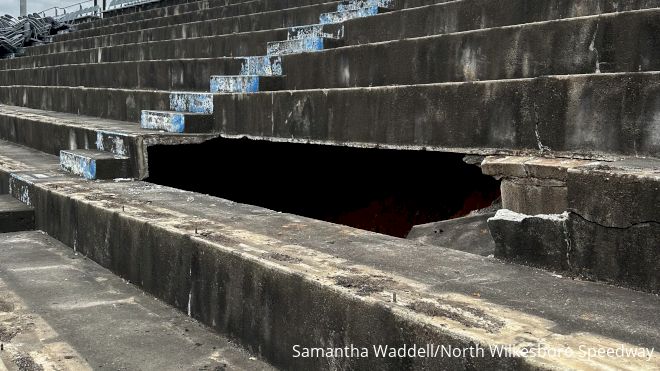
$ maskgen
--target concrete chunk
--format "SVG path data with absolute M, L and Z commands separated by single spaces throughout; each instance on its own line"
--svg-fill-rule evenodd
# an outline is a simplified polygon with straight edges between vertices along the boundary
M 484 214 L 472 215 L 448 220 L 418 225 L 414 226 L 406 237 L 408 239 L 417 241 L 436 246 L 448 248 L 485 256 L 493 255 L 495 251 L 495 244 L 488 228 L 487 219 L 495 215 L 495 213 L 486 213 Z

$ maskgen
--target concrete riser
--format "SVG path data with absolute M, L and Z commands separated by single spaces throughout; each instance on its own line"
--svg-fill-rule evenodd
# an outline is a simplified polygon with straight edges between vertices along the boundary
M 528 11 L 524 11 L 531 5 L 525 0 L 502 0 L 497 2 L 482 0 L 469 0 L 400 12 L 394 12 L 374 17 L 359 18 L 345 23 L 344 43 L 348 45 L 430 35 L 540 21 L 576 16 L 599 14 L 602 8 L 606 11 L 643 9 L 649 7 L 660 6 L 660 0 L 652 0 L 622 4 L 614 8 L 611 1 L 604 1 L 599 5 L 594 2 L 564 5 L 565 0 L 550 0 L 547 7 L 533 7 Z M 163 38 L 155 37 L 163 32 L 149 30 L 141 33 L 131 33 L 105 36 L 98 39 L 78 40 L 71 43 L 57 43 L 49 45 L 47 50 L 50 54 L 67 50 L 78 51 L 79 55 L 46 55 L 39 57 L 27 57 L 11 60 L 0 60 L 0 68 L 21 68 L 68 63 L 94 63 L 104 61 L 135 60 L 176 58 L 215 57 L 230 55 L 260 54 L 265 52 L 265 42 L 285 39 L 281 29 L 279 34 L 259 33 L 252 35 L 237 35 L 240 39 L 233 39 L 234 36 L 225 36 L 199 40 L 171 40 L 172 36 L 180 39 L 184 37 L 180 33 L 173 35 L 166 33 Z M 148 41 L 167 40 L 166 42 L 149 45 L 123 45 L 101 50 L 101 57 L 97 50 L 79 51 L 82 48 L 86 48 Z M 555 8 L 572 10 L 564 14 L 557 12 Z M 318 23 L 314 21 L 294 25 L 301 25 Z M 382 25 L 387 23 L 388 27 L 383 29 Z
M 573 212 L 560 215 L 551 215 L 531 216 L 521 221 L 509 221 L 496 218 L 489 220 L 490 231 L 496 243 L 495 256 L 503 259 L 544 268 L 588 279 L 603 281 L 653 293 L 660 293 L 660 276 L 658 272 L 658 263 L 660 256 L 657 247 L 660 240 L 660 223 L 654 222 L 641 223 L 627 228 L 613 228 L 589 221 Z
M 155 296 L 218 331 L 229 335 L 276 366 L 289 369 L 331 369 L 322 357 L 291 358 L 294 344 L 353 344 L 358 347 L 374 344 L 440 344 L 467 347 L 469 343 L 449 334 L 439 332 L 413 317 L 405 317 L 384 306 L 356 298 L 276 266 L 264 265 L 258 258 L 234 253 L 235 241 L 221 236 L 215 245 L 189 234 L 185 229 L 154 227 L 147 219 L 123 216 L 121 212 L 100 207 L 31 185 L 27 185 L 36 213 L 36 226 L 69 246 L 76 246 L 77 251 Z M 507 369 L 520 369 L 525 361 L 515 358 L 496 359 L 478 357 L 469 359 L 458 357 L 426 358 L 368 358 L 343 358 L 343 366 L 358 369 L 462 369 L 467 367 Z M 154 218 L 145 214 L 143 218 Z

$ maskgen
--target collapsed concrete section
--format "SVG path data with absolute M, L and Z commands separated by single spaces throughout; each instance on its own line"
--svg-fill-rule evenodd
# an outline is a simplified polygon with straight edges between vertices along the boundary
M 565 272 L 587 278 L 606 281 L 652 292 L 660 292 L 660 187 L 660 161 L 649 159 L 625 159 L 613 162 L 592 162 L 580 160 L 544 159 L 529 157 L 490 157 L 483 162 L 482 171 L 501 178 L 503 208 L 488 223 L 497 246 L 495 256 Z
M 4 142 L 0 146 L 0 171 L 6 176 L 11 194 L 34 206 L 38 228 L 180 310 L 236 340 L 278 367 L 302 369 L 358 368 L 437 369 L 516 369 L 599 368 L 626 363 L 636 369 L 653 369 L 660 366 L 660 358 L 649 349 L 660 347 L 658 329 L 648 324 L 656 319 L 659 297 L 621 288 L 568 279 L 525 266 L 503 264 L 495 259 L 413 242 L 198 194 L 141 182 L 90 181 L 57 171 L 58 158 Z M 449 347 L 452 356 L 404 357 L 377 356 L 377 346 L 399 349 L 405 345 Z M 645 349 L 643 356 L 638 352 L 617 358 L 587 357 L 587 351 L 604 347 L 614 349 Z M 340 349 L 354 347 L 367 352 L 365 357 L 334 357 Z M 306 348 L 322 348 L 324 357 L 301 357 Z M 523 356 L 531 346 L 539 350 L 536 357 Z M 593 321 L 591 316 L 618 319 Z

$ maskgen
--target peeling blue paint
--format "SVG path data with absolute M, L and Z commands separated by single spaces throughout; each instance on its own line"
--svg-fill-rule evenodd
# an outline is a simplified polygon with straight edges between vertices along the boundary
M 308 37 L 299 39 L 291 40 L 269 42 L 267 46 L 267 55 L 282 55 L 323 50 L 324 48 L 324 38 L 318 37 Z
M 253 93 L 259 91 L 259 87 L 260 77 L 255 75 L 241 75 L 237 76 L 211 76 L 210 83 L 210 91 L 213 93 Z
M 180 113 L 170 112 L 153 111 L 143 110 L 141 113 L 140 127 L 144 129 L 157 130 L 163 130 L 168 132 L 183 133 L 185 129 L 185 115 Z
M 370 6 L 370 7 L 355 9 L 357 10 L 341 11 L 321 14 L 320 19 L 320 24 L 326 24 L 343 22 L 351 19 L 358 18 L 373 16 L 379 13 L 379 6 Z
M 390 8 L 394 7 L 394 0 L 351 0 L 349 1 L 344 1 L 339 4 L 337 10 L 339 12 L 355 10 L 372 7 Z
M 74 153 L 66 151 L 60 151 L 60 167 L 64 170 L 76 175 L 80 175 L 87 179 L 92 180 L 96 179 L 96 161 L 93 159 L 88 157 L 84 157 Z
M 298 26 L 289 28 L 287 38 L 289 40 L 294 40 L 312 37 L 316 37 L 340 39 L 343 38 L 344 30 L 343 24 L 334 25 L 326 24 L 317 24 L 313 25 Z
M 172 92 L 170 95 L 170 109 L 177 112 L 204 113 L 213 114 L 213 97 L 212 93 L 184 92 Z
M 240 75 L 248 75 L 271 76 L 281 76 L 283 73 L 282 69 L 281 58 L 277 56 L 252 56 L 248 57 L 244 57 L 244 61 L 241 70 Z

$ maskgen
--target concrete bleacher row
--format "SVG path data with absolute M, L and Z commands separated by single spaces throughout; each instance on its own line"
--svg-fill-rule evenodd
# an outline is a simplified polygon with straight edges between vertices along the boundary
M 95 260 L 176 307 L 234 337 L 279 367 L 329 367 L 320 360 L 291 360 L 286 350 L 297 337 L 314 340 L 300 328 L 273 342 L 267 333 L 273 329 L 286 332 L 279 321 L 302 321 L 328 344 L 337 344 L 334 333 L 351 340 L 403 340 L 402 320 L 414 340 L 445 339 L 495 344 L 526 326 L 514 320 L 521 313 L 535 313 L 530 323 L 545 323 L 530 337 L 578 342 L 578 334 L 561 335 L 563 325 L 611 337 L 602 342 L 658 346 L 658 328 L 643 330 L 646 308 L 638 315 L 624 310 L 630 297 L 652 312 L 660 287 L 660 213 L 660 138 L 658 131 L 660 92 L 660 0 L 619 1 L 609 0 L 396 0 L 337 1 L 303 0 L 203 0 L 150 8 L 80 25 L 78 31 L 56 36 L 55 43 L 27 48 L 24 57 L 0 61 L 0 139 L 48 163 L 44 179 L 31 179 L 32 162 L 21 163 L 10 151 L 5 155 L 12 168 L 1 168 L 14 196 L 35 207 L 36 225 L 68 245 L 74 244 Z M 486 156 L 481 169 L 502 180 L 503 211 L 489 221 L 499 258 L 637 290 L 571 280 L 516 265 L 502 266 L 488 258 L 352 230 L 368 253 L 349 252 L 339 247 L 332 251 L 379 288 L 365 296 L 338 282 L 323 261 L 310 258 L 324 249 L 317 241 L 296 240 L 302 250 L 289 249 L 276 232 L 297 216 L 278 217 L 257 210 L 260 222 L 242 228 L 227 220 L 232 211 L 248 218 L 249 209 L 216 211 L 202 207 L 206 215 L 177 204 L 175 191 L 166 190 L 157 210 L 140 203 L 116 224 L 132 227 L 154 215 L 147 227 L 166 232 L 137 232 L 133 240 L 107 233 L 106 251 L 97 251 L 99 240 L 90 234 L 78 241 L 72 234 L 109 221 L 116 208 L 107 196 L 151 187 L 139 180 L 149 176 L 148 146 L 194 144 L 219 136 L 288 142 L 453 152 Z M 217 276 L 229 264 L 216 260 L 240 250 L 239 266 L 273 285 L 260 288 L 264 296 L 281 295 L 281 305 L 300 297 L 341 326 L 312 319 L 294 309 L 283 311 L 252 297 L 248 288 L 237 289 L 254 310 L 238 315 L 239 301 L 201 300 L 218 287 L 197 287 L 195 283 L 213 278 L 231 287 L 232 278 Z M 614 309 L 589 299 L 578 309 L 564 313 L 541 294 L 522 308 L 515 302 L 520 293 L 511 286 L 518 274 L 528 279 L 521 291 L 551 287 L 575 302 L 595 291 L 620 306 Z M 178 274 L 163 283 L 134 267 L 134 256 L 120 249 L 137 249 L 146 245 L 152 254 L 166 254 L 168 267 Z M 486 367 L 569 367 L 571 360 L 493 359 L 479 365 Z M 435 264 L 446 257 L 463 262 L 455 275 L 449 263 L 435 269 L 419 261 L 406 266 L 405 252 L 419 248 Z M 148 239 L 164 241 L 171 237 L 196 253 L 178 266 L 172 252 Z M 305 221 L 307 232 L 327 240 L 341 228 L 317 221 Z M 396 360 L 341 360 L 343 366 L 403 367 Z M 197 228 L 176 219 L 194 216 L 206 219 L 209 234 L 196 238 Z M 88 179 L 136 178 L 135 183 L 90 182 L 56 171 L 57 166 Z M 475 270 L 491 285 L 479 299 L 468 298 L 483 284 L 466 278 Z M 445 364 L 417 360 L 415 366 L 462 367 L 475 360 L 445 360 Z M 419 295 L 392 302 L 391 292 L 423 287 Z M 580 316 L 591 310 L 597 316 L 618 315 L 616 323 L 593 322 Z M 293 293 L 285 288 L 287 269 L 303 277 Z M 51 212 L 66 213 L 69 206 L 76 217 L 58 222 L 48 219 Z M 369 319 L 363 324 L 340 309 L 349 305 Z M 276 324 L 259 321 L 244 325 L 248 315 L 274 316 Z M 223 309 L 242 322 L 240 326 L 217 316 Z M 660 363 L 655 357 L 634 367 L 652 369 Z M 312 303 L 315 290 L 329 298 L 324 304 Z M 460 286 L 441 286 L 458 277 L 471 283 Z M 374 335 L 366 329 L 378 321 L 387 324 Z M 379 242 L 391 248 L 388 258 L 379 256 Z M 441 298 L 443 290 L 458 297 L 446 304 Z M 587 368 L 612 364 L 597 361 L 579 364 Z M 257 243 L 256 254 L 240 244 Z M 208 243 L 222 246 L 222 253 L 208 249 Z M 518 241 L 534 241 L 534 247 L 519 246 Z M 433 329 L 428 337 L 421 330 L 426 324 Z M 191 241 L 184 238 L 190 230 L 196 230 Z M 589 335 L 581 340 L 599 343 Z M 275 271 L 259 271 L 275 264 Z M 426 274 L 413 274 L 417 266 Z

